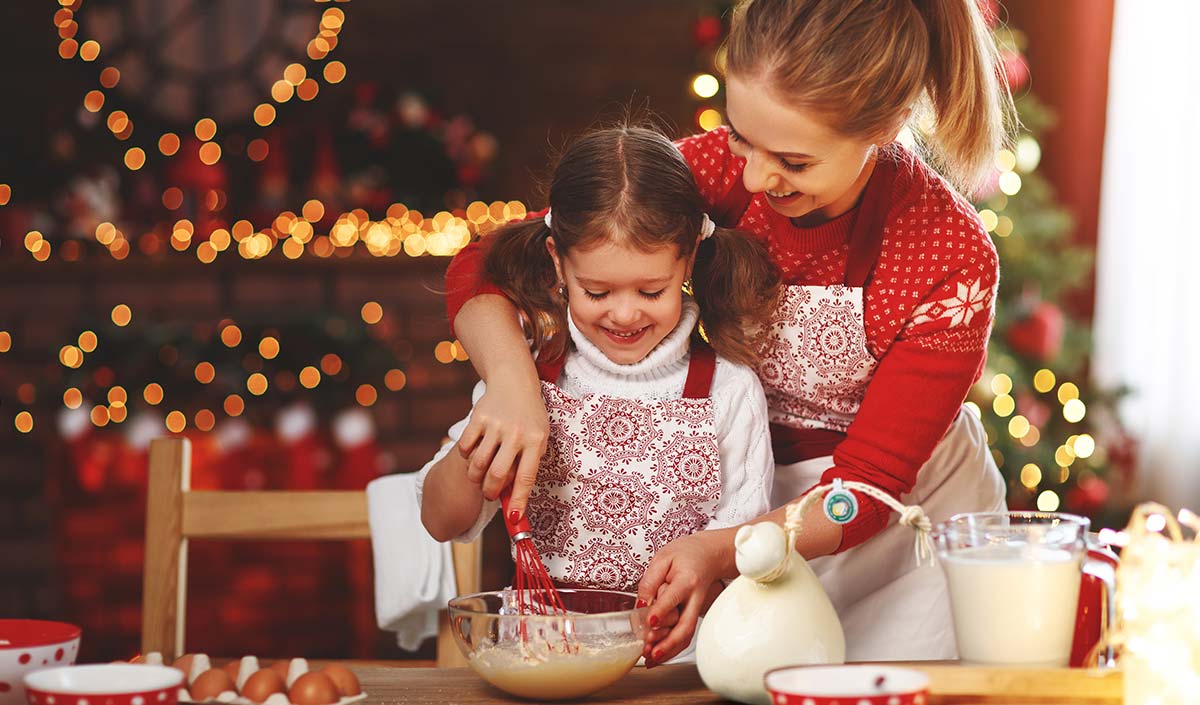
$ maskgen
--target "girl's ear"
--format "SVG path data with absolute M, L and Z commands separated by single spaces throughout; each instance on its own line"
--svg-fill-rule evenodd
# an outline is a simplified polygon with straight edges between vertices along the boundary
M 557 251 L 554 240 L 552 236 L 547 236 L 545 243 L 546 249 L 553 262 L 559 282 L 565 282 L 562 264 Z

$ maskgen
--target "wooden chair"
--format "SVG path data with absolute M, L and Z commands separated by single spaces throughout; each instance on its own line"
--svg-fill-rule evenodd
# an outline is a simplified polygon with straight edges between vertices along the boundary
M 184 653 L 184 641 L 188 539 L 343 540 L 370 538 L 366 491 L 190 491 L 191 444 L 187 439 L 154 439 L 150 445 L 142 611 L 141 653 L 161 652 L 168 663 Z M 479 592 L 481 553 L 479 540 L 469 544 L 451 544 L 458 594 Z M 443 610 L 437 637 L 437 667 L 454 667 L 467 665 L 454 641 Z M 430 665 L 415 660 L 411 665 Z

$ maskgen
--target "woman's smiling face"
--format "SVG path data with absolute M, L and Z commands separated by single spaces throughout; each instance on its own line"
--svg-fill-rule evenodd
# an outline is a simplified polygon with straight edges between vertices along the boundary
M 869 178 L 876 144 L 870 140 L 843 136 L 825 125 L 814 112 L 794 108 L 779 101 L 764 87 L 765 79 L 750 79 L 730 74 L 727 78 L 727 114 L 730 133 L 729 142 L 732 153 L 747 160 L 742 180 L 750 193 L 764 193 L 771 207 L 784 216 L 818 222 L 836 217 L 854 207 Z

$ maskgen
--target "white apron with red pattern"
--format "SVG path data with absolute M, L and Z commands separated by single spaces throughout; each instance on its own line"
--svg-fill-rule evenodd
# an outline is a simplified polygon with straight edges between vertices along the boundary
M 555 386 L 562 364 L 538 368 L 550 424 L 550 437 L 527 508 L 534 542 L 551 577 L 560 587 L 575 586 L 634 591 L 653 554 L 675 538 L 702 530 L 714 515 L 721 493 L 719 449 L 715 432 L 714 407 L 709 395 L 715 364 L 714 352 L 704 343 L 693 341 L 683 399 L 647 401 L 594 394 L 575 399 Z
M 878 362 L 869 351 L 864 320 L 864 288 L 879 255 L 895 166 L 890 160 L 878 161 L 852 226 L 846 276 L 843 286 L 788 285 L 771 326 L 759 373 L 768 399 L 777 466 L 772 494 L 773 508 L 789 502 L 820 482 L 822 474 L 832 466 L 832 452 L 855 418 Z M 893 520 L 884 531 L 860 545 L 836 555 L 810 561 L 838 612 L 846 634 L 847 661 L 949 659 L 957 657 L 945 578 L 940 568 L 917 566 L 912 548 L 913 533 Z M 913 491 L 898 498 L 905 504 L 919 504 L 934 524 L 958 512 L 1003 510 L 1005 486 L 987 447 L 985 433 L 975 415 L 963 409 L 920 473 Z

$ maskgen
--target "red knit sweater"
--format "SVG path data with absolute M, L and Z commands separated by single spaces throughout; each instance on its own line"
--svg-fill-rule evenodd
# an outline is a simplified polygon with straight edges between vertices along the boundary
M 953 421 L 970 387 L 981 375 L 994 311 L 994 296 L 998 278 L 998 258 L 974 208 L 913 154 L 896 145 L 897 169 L 880 257 L 865 293 L 865 321 L 868 350 L 879 360 L 857 416 L 833 454 L 833 465 L 822 477 L 823 484 L 835 478 L 865 482 L 898 496 L 914 488 L 917 474 Z M 853 211 L 813 228 L 799 228 L 771 208 L 762 194 L 755 195 L 736 226 L 764 240 L 787 284 L 834 285 L 843 283 Z M 745 161 L 730 154 L 726 127 L 677 142 L 713 212 L 728 210 L 731 187 L 740 180 Z M 448 313 L 452 322 L 463 304 L 475 294 L 500 291 L 481 280 L 482 247 L 474 242 L 455 257 L 446 273 Z M 859 493 L 860 516 L 845 526 L 840 551 L 855 546 L 883 530 L 888 524 L 890 509 Z

